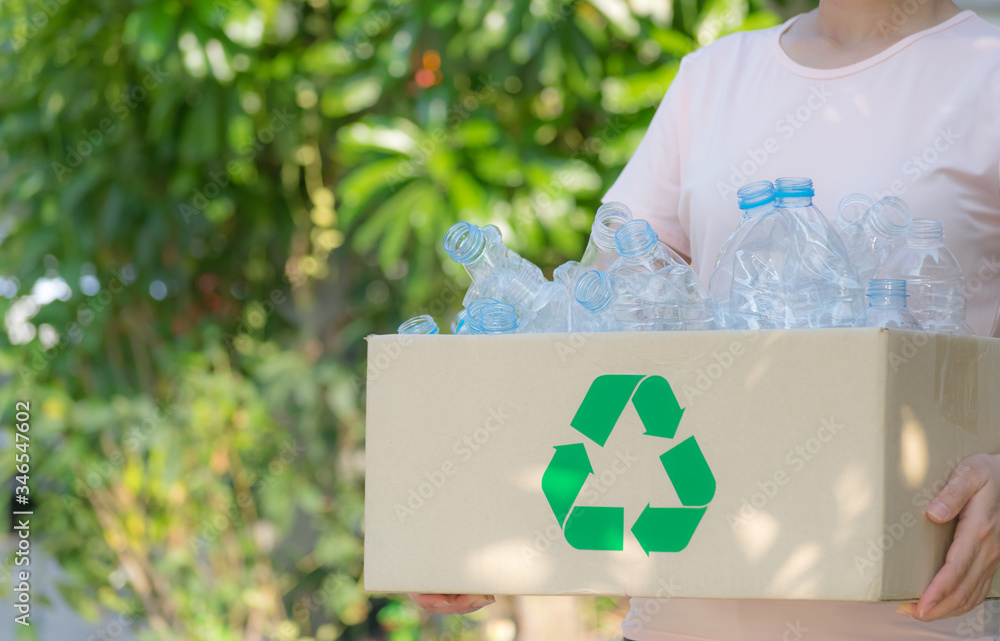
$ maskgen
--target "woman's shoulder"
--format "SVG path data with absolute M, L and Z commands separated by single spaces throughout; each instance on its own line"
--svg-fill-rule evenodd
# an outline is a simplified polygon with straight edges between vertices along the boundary
M 756 58 L 763 58 L 768 56 L 781 31 L 787 27 L 788 22 L 767 28 L 739 31 L 727 34 L 701 47 L 685 56 L 681 62 L 682 68 L 694 68 L 737 65 L 746 68 Z

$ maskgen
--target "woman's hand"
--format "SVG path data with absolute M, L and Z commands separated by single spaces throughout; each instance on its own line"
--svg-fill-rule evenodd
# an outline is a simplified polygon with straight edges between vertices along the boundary
M 425 610 L 429 614 L 468 614 L 495 602 L 495 598 L 490 595 L 472 595 L 454 594 L 450 595 L 409 593 L 415 603 Z
M 979 454 L 965 458 L 952 473 L 947 484 L 926 509 L 928 517 L 938 523 L 948 522 L 957 516 L 958 520 L 954 539 L 947 553 L 945 564 L 933 579 L 916 604 L 902 604 L 899 608 L 900 613 L 922 621 L 929 621 L 962 615 L 983 602 L 1000 564 L 1000 455 Z

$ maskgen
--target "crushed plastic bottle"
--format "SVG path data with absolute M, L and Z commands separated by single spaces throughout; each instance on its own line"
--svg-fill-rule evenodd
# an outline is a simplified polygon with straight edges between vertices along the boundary
M 865 326 L 917 330 L 922 329 L 917 317 L 907 307 L 906 279 L 871 279 L 868 284 L 867 295 L 869 300 L 865 318 Z
M 466 222 L 459 222 L 452 226 L 445 235 L 444 244 L 445 251 L 456 262 L 465 267 L 473 282 L 464 299 L 466 306 L 475 298 L 490 297 L 514 306 L 522 322 L 529 323 L 539 309 L 545 305 L 552 290 L 544 286 L 548 282 L 538 267 L 505 246 L 498 228 L 491 225 L 481 228 Z
M 712 298 L 721 302 L 720 309 L 721 320 L 724 327 L 734 327 L 739 324 L 731 317 L 729 302 L 732 289 L 735 262 L 746 256 L 743 246 L 743 239 L 753 220 L 775 208 L 774 184 L 769 181 L 758 181 L 741 187 L 738 192 L 738 205 L 743 213 L 734 231 L 723 245 L 717 256 L 716 263 L 709 280 L 709 293 Z M 739 249 L 740 255 L 736 256 Z
M 813 204 L 814 190 L 812 180 L 807 178 L 780 178 L 775 181 L 776 208 L 791 212 L 795 219 L 795 236 L 791 239 L 795 254 L 790 256 L 782 275 L 785 288 L 785 299 L 794 318 L 792 327 L 848 327 L 857 324 L 864 311 L 863 287 L 841 238 L 830 222 Z
M 704 291 L 691 267 L 672 249 L 660 242 L 648 222 L 638 219 L 622 225 L 616 233 L 616 243 L 619 256 L 608 272 L 614 279 L 616 290 L 614 313 L 620 329 L 630 331 L 714 329 L 718 327 L 714 305 Z
M 944 243 L 943 222 L 935 219 L 914 219 L 908 231 L 905 243 L 893 250 L 880 273 L 881 278 L 906 279 L 909 296 L 909 307 L 925 330 L 929 332 L 972 334 L 965 321 L 966 305 L 964 276 L 957 260 Z

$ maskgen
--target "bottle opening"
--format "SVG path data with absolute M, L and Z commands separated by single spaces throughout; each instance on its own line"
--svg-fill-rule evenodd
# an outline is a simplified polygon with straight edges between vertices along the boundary
M 575 296 L 578 302 L 587 310 L 593 312 L 603 311 L 611 304 L 613 288 L 613 279 L 605 273 L 595 270 L 591 270 L 580 276 L 575 289 Z
M 903 200 L 889 195 L 877 202 L 872 209 L 872 224 L 878 232 L 886 236 L 893 237 L 903 235 L 911 225 L 912 215 L 908 206 Z
M 769 181 L 758 181 L 742 186 L 737 193 L 738 199 L 738 206 L 744 210 L 753 208 L 775 201 L 775 186 Z
M 787 177 L 780 178 L 775 181 L 776 198 L 782 198 L 813 197 L 815 193 L 812 179 L 801 177 Z
M 459 222 L 450 227 L 444 238 L 444 249 L 453 260 L 460 264 L 467 264 L 473 262 L 481 255 L 485 248 L 485 236 L 482 230 L 473 224 L 465 222 Z
M 639 219 L 631 221 L 621 226 L 615 234 L 615 240 L 618 253 L 623 259 L 634 259 L 640 257 L 654 249 L 659 239 L 647 221 Z
M 617 202 L 610 202 L 602 205 L 597 211 L 591 233 L 599 248 L 605 251 L 616 251 L 615 232 L 623 225 L 633 220 L 631 211 L 625 204 Z
M 478 324 L 484 334 L 493 334 L 510 333 L 517 329 L 519 324 L 518 318 L 515 310 L 513 306 L 502 302 L 496 302 L 483 306 L 479 311 Z
M 438 334 L 439 330 L 438 326 L 431 316 L 427 315 L 420 315 L 407 320 L 398 327 L 398 334 Z

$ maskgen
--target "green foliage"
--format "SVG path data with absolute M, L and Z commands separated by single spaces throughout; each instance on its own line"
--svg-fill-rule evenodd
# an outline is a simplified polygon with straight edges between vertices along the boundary
M 437 633 L 408 601 L 367 596 L 362 587 L 364 335 L 390 331 L 405 317 L 428 309 L 446 326 L 466 281 L 439 249 L 444 230 L 457 219 L 497 223 L 513 246 L 548 270 L 580 254 L 598 201 L 638 143 L 682 56 L 728 31 L 777 22 L 756 0 L 677 0 L 640 10 L 622 0 L 468 0 L 443 3 L 430 0 L 10 0 L 0 5 L 0 276 L 20 284 L 0 305 L 8 327 L 0 343 L 0 418 L 10 426 L 15 400 L 31 401 L 31 488 L 41 540 L 69 575 L 61 595 L 88 618 L 111 608 L 143 622 L 146 639 L 356 639 L 375 633 L 390 639 L 479 638 L 474 625 Z M 37 306 L 27 295 L 42 282 L 60 295 Z M 0 470 L 13 474 L 13 439 L 4 439 Z

